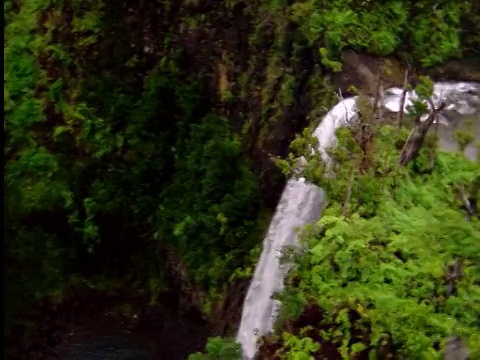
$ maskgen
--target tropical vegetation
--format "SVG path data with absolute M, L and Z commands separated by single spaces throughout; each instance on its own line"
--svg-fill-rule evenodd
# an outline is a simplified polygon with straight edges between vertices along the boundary
M 480 58 L 480 10 L 477 1 L 430 0 L 412 1 L 306 0 L 301 1 L 263 0 L 256 3 L 237 0 L 207 1 L 20 0 L 4 2 L 4 231 L 6 334 L 18 326 L 36 332 L 31 310 L 46 301 L 57 303 L 88 289 L 103 293 L 124 289 L 146 292 L 153 304 L 169 285 L 170 261 L 174 259 L 184 282 L 197 294 L 208 317 L 214 302 L 225 300 L 228 283 L 251 276 L 275 197 L 270 192 L 281 188 L 285 178 L 270 160 L 276 156 L 286 157 L 292 137 L 314 124 L 335 100 L 329 75 L 342 69 L 342 51 L 349 50 L 396 58 L 420 71 L 453 59 Z M 479 166 L 458 153 L 446 154 L 437 150 L 434 139 L 428 136 L 418 156 L 403 167 L 396 163 L 409 132 L 406 125 L 400 132 L 390 125 L 377 126 L 368 155 L 348 129 L 338 129 L 339 146 L 330 152 L 338 164 L 335 181 L 324 176 L 324 162 L 316 155 L 311 157 L 305 177 L 327 190 L 329 201 L 324 218 L 304 231 L 305 252 L 296 256 L 286 293 L 280 295 L 284 304 L 277 338 L 268 340 L 279 356 L 312 356 L 332 347 L 343 357 L 382 351 L 408 356 L 438 357 L 448 336 L 462 336 L 474 356 L 479 354 L 478 216 L 472 214 L 466 222 L 464 197 L 478 203 Z M 207 343 L 207 357 L 226 359 L 238 356 L 239 346 L 216 336 Z M 309 130 L 291 144 L 290 150 L 299 156 L 311 147 Z M 316 323 L 297 324 L 308 310 L 321 314 Z M 474 140 L 466 132 L 456 136 L 464 145 Z M 450 275 L 444 267 L 461 268 L 461 276 Z

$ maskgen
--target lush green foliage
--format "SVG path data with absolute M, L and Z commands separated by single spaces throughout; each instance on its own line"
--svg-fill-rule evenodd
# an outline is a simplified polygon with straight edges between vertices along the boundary
M 289 275 L 290 285 L 280 298 L 283 302 L 282 320 L 300 317 L 305 306 L 317 306 L 322 315 L 318 323 L 308 323 L 312 328 L 295 329 L 291 320 L 284 323 L 300 342 L 319 338 L 332 344 L 343 358 L 351 358 L 356 352 L 375 357 L 390 351 L 403 358 L 439 359 L 445 342 L 449 336 L 458 335 L 466 338 L 473 359 L 480 356 L 479 300 L 480 296 L 480 222 L 477 216 L 467 219 L 459 192 L 461 188 L 467 189 L 467 196 L 478 201 L 475 184 L 480 178 L 480 164 L 468 160 L 458 153 L 434 153 L 435 141 L 428 142 L 417 159 L 406 168 L 398 168 L 399 145 L 406 140 L 407 132 L 388 126 L 378 128 L 375 145 L 375 160 L 368 172 L 358 173 L 359 150 L 350 130 L 338 129 L 339 145 L 330 152 L 338 163 L 336 179 L 320 176 L 313 177 L 328 192 L 329 204 L 318 222 L 306 228 L 303 235 L 305 252 L 295 257 L 296 266 Z M 452 286 L 449 268 L 459 258 L 462 264 L 462 273 Z M 284 349 L 288 348 L 292 342 L 283 338 Z M 309 346 L 310 351 L 322 353 L 321 349 Z
M 176 170 L 174 179 L 164 190 L 163 196 L 165 200 L 161 204 L 158 218 L 166 236 L 174 240 L 192 272 L 193 277 L 207 286 L 212 284 L 219 285 L 228 280 L 229 275 L 224 268 L 235 269 L 243 266 L 239 262 L 255 244 L 244 241 L 254 229 L 255 222 L 243 220 L 254 218 L 255 204 L 252 200 L 257 197 L 256 179 L 245 164 L 239 142 L 231 136 L 228 122 L 214 115 L 209 115 L 199 124 L 191 125 L 189 134 L 181 137 L 178 146 L 175 146 Z
M 441 63 L 447 59 L 461 55 L 462 46 L 461 41 L 461 18 L 465 17 L 469 18 L 473 3 L 468 1 L 441 1 L 425 0 L 414 2 L 402 0 L 394 0 L 386 2 L 378 1 L 339 0 L 332 1 L 315 0 L 296 2 L 291 6 L 291 16 L 293 20 L 299 23 L 307 39 L 320 45 L 320 51 L 323 64 L 338 71 L 341 64 L 333 59 L 338 59 L 339 52 L 345 48 L 352 48 L 358 50 L 380 55 L 387 55 L 399 51 L 415 61 L 420 61 L 425 67 Z M 466 32 L 470 34 L 469 39 L 478 35 L 466 28 Z
M 14 315 L 49 295 L 61 297 L 69 286 L 90 286 L 104 290 L 134 282 L 149 290 L 153 298 L 162 287 L 164 267 L 158 251 L 166 247 L 178 254 L 190 280 L 213 293 L 234 276 L 248 276 L 248 260 L 258 254 L 259 230 L 266 224 L 258 222 L 258 182 L 245 158 L 239 139 L 232 133 L 229 122 L 205 95 L 204 80 L 186 73 L 185 59 L 170 37 L 177 29 L 189 28 L 183 35 L 187 40 L 196 26 L 212 14 L 185 16 L 174 1 L 164 0 L 156 2 L 162 10 L 158 26 L 164 33 L 155 38 L 156 52 L 146 51 L 150 24 L 142 26 L 148 1 L 133 4 L 111 0 L 26 0 L 4 2 L 5 15 L 4 76 L 5 183 L 4 198 L 7 315 Z M 325 90 L 328 81 L 317 72 L 309 78 L 304 76 L 314 67 L 301 53 L 312 44 L 319 49 L 324 66 L 339 69 L 338 54 L 346 47 L 381 55 L 399 53 L 427 66 L 464 54 L 478 54 L 478 5 L 467 1 L 398 1 L 316 0 L 288 2 L 280 0 L 261 2 L 258 12 L 248 8 L 254 19 L 248 43 L 257 44 L 242 79 L 245 103 L 261 103 L 260 107 L 238 115 L 244 119 L 257 112 L 262 119 L 257 124 L 254 117 L 245 121 L 266 144 L 270 135 L 264 123 L 281 118 L 285 111 L 299 105 L 306 92 L 318 104 L 328 104 L 331 97 Z M 432 176 L 432 189 L 422 182 L 423 175 L 401 172 L 393 176 L 389 169 L 394 155 L 388 143 L 377 158 L 379 178 L 366 173 L 356 179 L 348 204 L 347 219 L 338 216 L 338 206 L 331 205 L 329 223 L 318 224 L 315 231 L 329 225 L 336 231 L 352 223 L 368 236 L 393 237 L 392 233 L 378 233 L 379 222 L 394 233 L 402 220 L 378 219 L 379 210 L 397 217 L 400 208 L 419 195 L 418 210 L 407 214 L 413 230 L 425 229 L 412 216 L 432 207 L 446 212 L 431 212 L 428 219 L 452 226 L 457 222 L 441 222 L 458 203 L 453 198 L 451 186 L 443 179 L 438 187 L 441 171 L 451 165 L 451 174 L 472 174 L 469 165 L 440 156 Z M 345 187 L 352 175 L 348 156 L 337 149 L 337 155 L 344 165 L 337 184 L 324 180 L 320 159 L 312 159 L 306 175 L 326 188 L 333 202 L 344 204 Z M 316 343 L 284 333 L 285 351 L 310 354 L 318 350 Z M 239 354 L 217 338 L 208 345 L 211 359 Z M 310 291 L 293 292 L 286 308 L 303 308 L 305 294 L 317 296 L 313 285 Z M 414 171 L 429 171 L 432 160 L 428 150 L 416 161 Z M 236 97 L 228 88 L 220 100 L 235 109 Z M 457 233 L 476 236 L 474 220 Z M 250 93 L 248 85 L 253 78 L 263 79 L 261 86 Z M 239 67 L 228 54 L 221 58 L 232 69 Z M 461 305 L 451 304 L 451 298 L 443 313 L 449 315 Z M 232 8 L 241 1 L 230 0 L 218 7 Z M 298 266 L 308 269 L 311 253 Z M 399 181 L 389 199 L 384 192 Z M 319 236 L 311 235 L 311 247 L 316 248 Z M 462 318 L 458 322 L 466 332 L 470 325 Z M 415 266 L 401 277 L 405 279 L 419 269 Z M 184 5 L 194 8 L 202 2 L 188 1 Z M 468 135 L 458 133 L 463 144 L 469 141 Z M 293 23 L 299 26 L 290 35 L 287 30 Z M 224 42 L 214 42 L 223 55 Z M 467 188 L 472 178 L 462 178 L 462 184 Z M 411 338 L 402 333 L 397 338 L 404 342 Z M 412 233 L 405 233 L 404 238 L 412 242 Z M 426 237 L 441 236 L 440 229 Z M 184 22 L 178 28 L 167 22 Z M 295 145 L 305 148 L 300 138 Z M 342 237 L 352 237 L 349 229 Z M 331 284 L 341 281 L 333 276 Z M 256 67 L 265 61 L 265 69 Z M 467 269 L 474 269 L 466 259 Z
M 220 287 L 242 264 L 257 240 L 251 236 L 257 212 L 257 181 L 245 160 L 239 142 L 231 132 L 228 120 L 216 115 L 203 95 L 204 89 L 196 79 L 183 73 L 178 66 L 182 59 L 180 52 L 169 48 L 167 56 L 157 59 L 147 58 L 142 47 L 135 46 L 139 36 L 118 20 L 126 10 L 108 1 L 73 2 L 68 4 L 53 1 L 27 0 L 15 9 L 10 8 L 6 15 L 5 74 L 5 204 L 8 313 L 34 303 L 48 295 L 60 295 L 67 286 L 81 284 L 103 288 L 113 286 L 118 279 L 132 278 L 156 294 L 161 286 L 163 267 L 158 249 L 167 245 L 179 253 L 191 279 L 208 289 Z M 117 35 L 105 43 L 106 37 L 114 31 Z
M 232 339 L 223 339 L 219 337 L 209 338 L 205 348 L 206 350 L 206 354 L 199 353 L 193 354 L 189 356 L 189 360 L 237 360 L 241 358 L 241 352 L 240 345 Z

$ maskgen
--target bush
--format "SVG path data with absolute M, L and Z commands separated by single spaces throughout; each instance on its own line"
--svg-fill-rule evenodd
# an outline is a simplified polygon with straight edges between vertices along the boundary
M 387 2 L 347 0 L 326 1 L 322 0 L 312 0 L 293 4 L 290 11 L 292 20 L 298 22 L 307 39 L 312 43 L 319 44 L 322 49 L 321 56 L 324 65 L 338 71 L 338 67 L 333 60 L 338 58 L 341 50 L 345 48 L 352 48 L 358 51 L 384 56 L 395 53 L 400 53 L 425 67 L 436 65 L 449 59 L 461 56 L 462 45 L 460 36 L 461 32 L 460 17 L 469 15 L 470 5 L 466 2 L 447 1 L 440 4 L 432 0 L 424 0 L 414 3 L 403 0 L 396 0 Z M 464 29 L 472 37 L 467 37 L 463 34 L 468 47 L 471 42 L 470 38 L 475 36 L 475 31 Z
M 345 217 L 345 195 L 349 181 L 350 168 L 359 164 L 353 159 L 344 159 L 337 177 L 326 187 L 330 204 L 319 221 L 304 230 L 302 237 L 305 250 L 302 256 L 296 257 L 296 266 L 290 273 L 286 292 L 281 296 L 283 329 L 301 339 L 323 339 L 320 349 L 314 354 L 322 354 L 323 341 L 336 349 L 338 357 L 349 358 L 356 352 L 378 356 L 392 351 L 396 356 L 431 359 L 439 358 L 448 336 L 457 335 L 465 338 L 472 356 L 480 356 L 480 332 L 478 327 L 480 290 L 480 223 L 478 217 L 466 221 L 458 188 L 463 186 L 471 196 L 475 196 L 475 183 L 480 178 L 480 166 L 457 153 L 439 153 L 428 176 L 416 173 L 416 160 L 406 169 L 398 168 L 394 171 L 381 172 L 375 171 L 355 176 L 349 201 L 349 214 Z M 381 129 L 377 138 L 375 169 L 394 167 L 399 152 L 395 148 L 395 129 L 387 126 Z M 297 321 L 302 312 L 298 310 L 299 302 L 306 309 L 316 306 L 321 314 L 319 322 Z M 339 137 L 339 147 L 348 147 L 348 136 Z M 461 264 L 461 275 L 450 272 L 455 265 Z M 283 348 L 288 344 L 282 340 Z

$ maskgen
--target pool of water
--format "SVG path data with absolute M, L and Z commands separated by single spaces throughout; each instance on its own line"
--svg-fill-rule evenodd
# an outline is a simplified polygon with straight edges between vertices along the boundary
M 132 313 L 128 316 L 108 313 L 84 321 L 78 326 L 72 328 L 66 339 L 55 349 L 59 359 L 72 360 L 150 360 L 165 359 L 178 360 L 187 359 L 190 354 L 203 350 L 210 331 L 209 324 L 201 317 L 200 313 L 183 313 L 175 309 L 162 306 L 154 306 L 138 313 Z
M 114 336 L 107 336 L 100 339 L 91 339 L 71 344 L 64 355 L 64 360 L 150 360 L 154 358 L 152 352 L 144 348 L 144 344 L 136 344 L 126 337 L 118 335 Z

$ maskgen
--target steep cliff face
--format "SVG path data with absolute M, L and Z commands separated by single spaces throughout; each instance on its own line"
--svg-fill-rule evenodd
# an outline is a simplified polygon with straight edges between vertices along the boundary
M 287 156 L 290 140 L 309 123 L 308 118 L 314 110 L 330 104 L 329 81 L 324 77 L 315 48 L 307 43 L 298 30 L 298 25 L 288 20 L 285 13 L 271 11 L 264 3 L 254 4 L 238 1 L 225 2 L 203 1 L 187 1 L 170 11 L 175 21 L 171 22 L 172 42 L 184 49 L 187 56 L 186 65 L 189 72 L 202 75 L 208 85 L 209 94 L 222 114 L 228 117 L 235 131 L 241 136 L 245 151 L 253 160 L 261 179 L 262 194 L 268 206 L 274 208 L 284 181 L 270 160 L 270 156 Z
M 387 85 L 402 86 L 407 60 L 410 68 L 410 81 L 423 72 L 439 79 L 476 80 L 480 77 L 476 61 L 453 61 L 421 70 L 422 56 L 409 54 L 409 49 L 416 54 L 428 43 L 418 44 L 411 38 L 425 36 L 422 32 L 423 11 L 432 4 L 425 0 L 416 8 L 405 7 L 406 14 L 396 14 L 409 20 L 411 29 L 396 39 L 398 44 L 382 52 L 375 49 L 374 40 L 370 40 L 371 48 L 364 45 L 356 46 L 354 37 L 339 22 L 336 28 L 321 27 L 315 32 L 321 1 L 298 2 L 288 1 L 250 3 L 236 0 L 226 1 L 187 0 L 182 2 L 163 1 L 131 5 L 131 25 L 145 32 L 143 48 L 154 58 L 166 53 L 173 47 L 183 49 L 185 56 L 183 64 L 189 73 L 198 74 L 205 83 L 213 106 L 229 119 L 235 131 L 241 136 L 245 151 L 253 161 L 261 179 L 262 194 L 268 206 L 274 208 L 285 180 L 270 162 L 270 156 L 287 156 L 289 143 L 299 131 L 313 122 L 336 100 L 332 93 L 339 89 L 348 94 L 351 85 L 367 93 L 373 93 L 381 72 Z M 438 55 L 431 50 L 423 51 L 440 62 L 452 56 L 477 56 L 475 29 L 467 24 L 474 22 L 466 3 L 460 14 L 447 5 L 443 13 L 436 11 L 439 17 L 458 16 L 464 29 L 459 40 L 462 50 Z M 334 71 L 329 59 L 319 50 L 328 44 L 330 33 L 336 31 L 342 40 L 338 48 L 336 60 L 341 64 L 341 71 Z M 357 6 L 380 16 L 389 9 L 377 8 L 368 2 L 360 5 L 354 1 L 349 3 L 347 13 Z M 456 31 L 460 28 L 455 20 L 444 20 Z M 360 11 L 357 21 L 367 23 Z M 432 32 L 440 42 L 445 39 Z
M 181 6 L 177 4 L 170 9 L 164 8 L 159 13 L 168 13 L 172 46 L 178 46 L 185 52 L 184 65 L 190 74 L 198 74 L 206 83 L 210 99 L 221 114 L 228 118 L 233 129 L 240 137 L 245 153 L 250 159 L 260 179 L 260 190 L 263 202 L 267 208 L 274 209 L 286 180 L 270 157 L 285 156 L 289 153 L 289 145 L 297 133 L 310 124 L 318 121 L 319 117 L 334 101 L 331 83 L 319 60 L 318 51 L 302 36 L 297 24 L 289 21 L 284 11 L 271 12 L 265 4 L 250 4 L 246 2 L 201 2 L 187 1 Z M 239 279 L 231 282 L 212 305 L 210 316 L 214 335 L 231 336 L 235 334 L 240 319 L 242 304 L 248 285 L 248 279 Z M 200 288 L 193 293 L 193 303 L 199 304 L 206 297 Z M 164 29 L 159 34 L 149 36 L 159 41 L 165 34 Z M 188 280 L 185 276 L 179 281 L 185 288 L 189 287 Z M 151 29 L 156 28 L 153 18 Z M 258 242 L 263 236 L 260 232 Z
M 216 278 L 212 292 L 224 300 L 212 305 L 211 318 L 217 334 L 234 333 L 247 283 L 244 275 L 223 290 L 236 268 L 252 266 L 256 258 L 248 254 L 261 243 L 263 225 L 256 226 L 263 208 L 267 218 L 281 191 L 284 178 L 270 160 L 270 156 L 285 156 L 293 136 L 308 124 L 307 116 L 323 97 L 327 84 L 320 74 L 313 49 L 295 38 L 295 27 L 282 16 L 271 14 L 265 5 L 258 7 L 240 2 L 113 1 L 6 2 L 6 107 L 7 158 L 8 226 L 7 253 L 11 339 L 26 338 L 16 344 L 44 341 L 29 338 L 29 329 L 18 320 L 33 320 L 35 328 L 59 301 L 67 303 L 86 287 L 98 293 L 133 287 L 144 289 L 153 300 L 167 287 L 180 294 L 180 312 L 204 305 L 209 280 Z M 158 243 L 168 243 L 180 254 L 177 266 L 167 267 Z M 251 164 L 259 178 L 260 193 L 254 191 L 258 185 L 246 166 Z M 209 112 L 225 117 L 228 127 L 219 117 L 205 118 Z M 32 312 L 44 297 L 48 305 Z M 191 279 L 201 274 L 204 287 Z M 167 231 L 156 237 L 160 222 Z M 30 346 L 20 345 L 20 357 Z M 172 186 L 182 170 L 185 176 Z M 56 340 L 49 340 L 49 348 L 55 347 Z
M 384 62 L 378 55 L 389 60 L 393 67 L 390 83 L 400 85 L 403 78 L 402 64 L 407 60 L 415 64 L 428 63 L 421 56 L 423 44 L 411 39 L 425 37 L 426 8 L 436 2 L 424 0 L 416 8 L 405 5 L 398 14 L 391 15 L 391 10 L 368 2 L 360 3 L 353 1 L 331 6 L 319 0 L 302 2 L 288 1 L 261 1 L 255 4 L 238 0 L 220 1 L 208 0 L 115 2 L 110 0 L 86 2 L 80 6 L 74 2 L 66 2 L 62 7 L 46 6 L 39 20 L 39 28 L 62 46 L 75 58 L 76 67 L 71 66 L 68 76 L 79 80 L 87 74 L 111 78 L 110 86 L 114 87 L 116 77 L 128 77 L 127 86 L 140 89 L 144 77 L 164 58 L 173 59 L 173 54 L 179 52 L 183 55 L 175 57 L 174 62 L 182 70 L 200 80 L 207 90 L 203 109 L 215 109 L 228 118 L 235 132 L 240 135 L 246 152 L 253 161 L 261 179 L 261 190 L 267 205 L 273 209 L 284 181 L 270 160 L 270 156 L 286 156 L 291 138 L 312 121 L 318 121 L 319 115 L 335 100 L 332 91 L 340 88 L 346 92 L 351 84 L 369 93 Z M 445 18 L 445 29 L 432 29 L 432 36 L 447 43 L 443 47 L 451 52 L 435 54 L 433 49 L 423 49 L 426 55 L 431 55 L 428 64 L 463 55 L 454 45 L 464 47 L 467 55 L 478 56 L 475 15 L 475 4 L 470 6 L 462 5 L 435 10 L 439 18 Z M 479 78 L 478 70 L 469 71 L 457 63 L 431 71 L 440 77 Z M 379 36 L 370 25 L 369 14 L 380 17 L 392 16 L 392 22 L 398 21 L 399 29 L 391 28 L 384 24 Z M 54 79 L 60 71 L 56 63 L 44 55 L 42 60 Z M 351 16 L 352 24 L 348 25 L 338 16 L 337 10 Z M 350 49 L 373 54 L 360 56 Z M 95 92 L 100 90 L 92 83 L 88 91 Z M 460 19 L 464 30 L 457 34 Z M 365 26 L 365 34 L 359 34 L 360 27 Z M 392 43 L 384 48 L 382 44 L 388 40 Z M 342 65 L 344 71 L 332 72 Z M 442 31 L 451 36 L 446 41 Z M 18 4 L 14 2 L 12 6 L 15 10 Z

